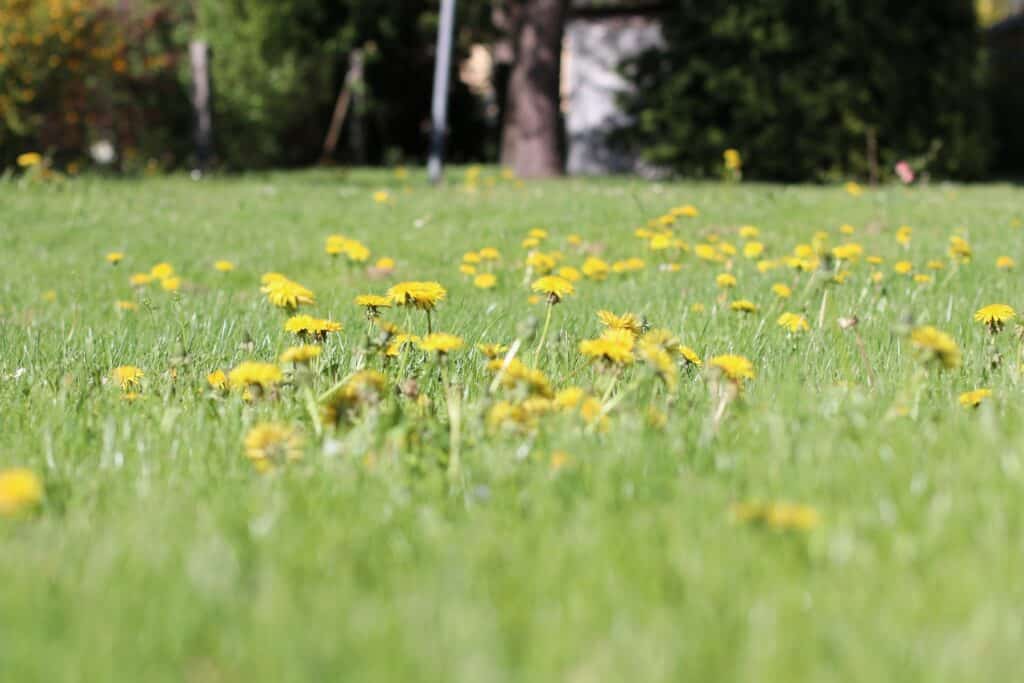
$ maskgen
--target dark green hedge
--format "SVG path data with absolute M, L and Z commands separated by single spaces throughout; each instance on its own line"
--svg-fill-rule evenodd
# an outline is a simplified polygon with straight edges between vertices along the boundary
M 867 132 L 876 131 L 880 169 L 887 174 L 898 159 L 928 159 L 928 171 L 939 176 L 974 179 L 986 171 L 991 147 L 977 20 L 972 0 L 743 0 L 674 0 L 662 19 L 667 48 L 646 54 L 625 67 L 639 87 L 625 104 L 639 124 L 621 136 L 626 143 L 639 146 L 647 159 L 689 175 L 717 175 L 721 170 L 723 149 L 736 147 L 743 156 L 745 177 L 794 181 L 868 175 Z

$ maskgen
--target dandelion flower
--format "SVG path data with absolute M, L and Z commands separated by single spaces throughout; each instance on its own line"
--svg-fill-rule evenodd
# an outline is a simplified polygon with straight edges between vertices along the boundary
M 792 333 L 797 333 L 807 331 L 810 329 L 809 323 L 803 315 L 787 312 L 778 317 L 777 324 Z
M 970 261 L 972 254 L 972 249 L 969 243 L 963 237 L 957 236 L 951 236 L 949 242 L 949 248 L 948 252 L 951 258 L 965 264 Z
M 267 295 L 268 301 L 276 307 L 294 311 L 299 305 L 309 305 L 315 303 L 315 298 L 313 292 L 307 288 L 285 277 L 273 279 L 262 287 L 261 291 Z
M 43 498 L 43 486 L 41 480 L 33 471 L 26 468 L 11 468 L 0 471 L 0 515 L 10 517 L 18 515 L 39 505 Z
M 115 302 L 115 306 L 117 310 L 124 311 L 133 311 L 138 309 L 138 305 L 136 302 L 128 300 L 119 300 Z
M 1015 317 L 1015 312 L 1013 308 L 1005 304 L 990 304 L 979 309 L 974 315 L 974 320 L 987 325 L 993 334 L 1000 332 L 1005 323 Z
M 576 268 L 571 266 L 564 266 L 558 269 L 557 276 L 574 283 L 579 281 L 583 278 L 583 274 Z
M 975 390 L 966 392 L 961 394 L 958 399 L 960 404 L 965 407 L 977 407 L 986 399 L 992 395 L 992 390 L 985 388 L 981 388 Z
M 589 279 L 599 281 L 606 279 L 610 271 L 610 265 L 601 259 L 594 257 L 588 257 L 582 265 L 581 269 L 584 275 Z
M 279 360 L 284 363 L 305 364 L 320 356 L 322 352 L 322 347 L 315 345 L 310 345 L 302 345 L 290 347 L 281 354 Z
M 208 374 L 206 380 L 210 387 L 216 390 L 226 390 L 229 385 L 227 375 L 222 370 L 218 369 Z
M 713 357 L 709 362 L 709 366 L 714 368 L 731 381 L 738 384 L 747 379 L 755 379 L 755 371 L 751 362 L 743 356 L 731 354 L 726 354 Z
M 271 388 L 280 382 L 283 376 L 280 367 L 275 364 L 251 361 L 244 361 L 231 370 L 228 376 L 229 385 L 234 388 L 253 387 L 257 386 L 263 389 Z
M 411 306 L 428 312 L 433 310 L 439 302 L 446 298 L 447 292 L 440 283 L 429 281 L 424 282 L 416 281 L 400 282 L 391 287 L 387 293 L 393 303 L 399 306 Z
M 420 340 L 418 344 L 419 348 L 428 352 L 434 352 L 443 355 L 462 348 L 464 344 L 463 339 L 455 335 L 444 333 L 431 333 Z
M 904 225 L 899 227 L 896 233 L 896 239 L 899 244 L 904 247 L 908 247 L 911 241 L 913 229 L 910 226 Z
M 150 271 L 150 274 L 153 279 L 160 280 L 172 277 L 175 273 L 173 266 L 166 262 L 162 262 L 153 266 Z
M 563 297 L 574 293 L 574 287 L 572 283 L 562 277 L 556 276 L 546 276 L 540 278 L 532 283 L 531 289 L 535 292 L 547 295 L 549 304 L 556 304 L 560 302 Z
M 734 311 L 748 314 L 756 312 L 758 309 L 757 305 L 750 301 L 745 299 L 738 299 L 730 303 L 730 308 Z
M 129 281 L 130 285 L 134 287 L 141 287 L 150 284 L 154 278 L 148 273 L 143 273 L 136 273 L 130 276 Z
M 597 316 L 602 324 L 609 329 L 626 330 L 636 337 L 640 334 L 644 325 L 633 313 L 626 313 L 620 316 L 606 310 L 601 310 L 597 312 Z
M 737 281 L 736 277 L 729 273 L 721 273 L 716 278 L 716 283 L 719 288 L 733 288 L 737 285 Z
M 608 363 L 625 365 L 633 363 L 634 357 L 633 350 L 635 343 L 635 337 L 630 331 L 622 329 L 607 329 L 598 339 L 580 341 L 579 347 L 580 353 L 593 359 L 600 359 Z
M 1014 269 L 1016 265 L 1015 261 L 1012 257 L 1004 255 L 997 258 L 996 263 L 997 269 L 1004 270 L 1010 270 Z
M 279 423 L 266 422 L 257 424 L 249 430 L 244 439 L 244 449 L 246 457 L 252 462 L 258 472 L 266 472 L 290 462 L 302 459 L 302 452 L 303 440 L 298 431 L 287 425 Z
M 476 288 L 483 289 L 490 289 L 496 286 L 497 283 L 497 279 L 495 275 L 491 273 L 482 273 L 474 277 L 473 284 Z
M 129 365 L 115 367 L 112 371 L 112 376 L 114 380 L 120 387 L 124 391 L 140 386 L 144 373 L 139 367 Z
M 688 346 L 683 345 L 679 345 L 676 350 L 686 363 L 692 366 L 699 367 L 703 364 L 701 359 L 694 349 Z
M 226 260 L 217 260 L 214 264 L 215 271 L 224 272 L 230 272 L 235 270 L 235 265 L 233 262 Z
M 928 284 L 932 282 L 934 278 L 930 275 L 925 273 L 918 273 L 913 276 L 914 281 L 918 284 Z
M 895 263 L 893 267 L 895 272 L 902 275 L 906 275 L 911 273 L 913 269 L 913 264 L 909 261 L 903 260 Z
M 845 191 L 851 196 L 856 197 L 860 197 L 863 193 L 863 188 L 857 183 L 852 181 L 848 181 L 844 186 Z
M 173 276 L 161 280 L 160 283 L 163 290 L 170 292 L 178 292 L 181 286 L 181 277 Z
M 373 318 L 378 317 L 380 308 L 390 308 L 392 304 L 389 297 L 379 295 L 368 294 L 358 296 L 354 299 L 355 304 L 364 308 L 368 317 Z
M 481 343 L 476 345 L 476 347 L 487 359 L 495 359 L 502 356 L 507 352 L 509 347 L 506 345 L 494 343 L 485 344 Z
M 380 204 L 384 204 L 390 201 L 391 197 L 390 193 L 384 190 L 379 190 L 373 193 L 372 198 L 374 202 Z
M 42 163 L 43 158 L 42 155 L 36 152 L 26 152 L 17 156 L 16 161 L 17 165 L 22 168 L 28 168 L 36 166 Z
M 284 327 L 285 331 L 301 336 L 310 336 L 319 341 L 323 341 L 328 333 L 339 332 L 342 328 L 341 324 L 330 320 L 317 318 L 304 314 L 300 314 L 291 317 L 285 322 Z
M 723 161 L 726 168 L 731 171 L 736 171 L 740 169 L 742 165 L 742 161 L 740 153 L 736 149 L 730 148 L 723 151 Z
M 741 523 L 749 523 L 760 524 L 781 531 L 810 531 L 820 525 L 820 516 L 816 509 L 807 505 L 784 502 L 770 503 L 750 502 L 734 503 L 729 510 L 734 521 Z
M 772 285 L 771 290 L 779 299 L 787 299 L 791 297 L 792 291 L 790 287 L 783 283 L 776 283 Z
M 116 265 L 122 261 L 125 256 L 123 252 L 114 251 L 107 253 L 105 257 L 106 261 L 112 265 Z
M 911 341 L 921 354 L 925 362 L 936 360 L 944 369 L 954 369 L 960 366 L 961 358 L 961 352 L 954 339 L 947 334 L 931 326 L 923 326 L 914 330 L 911 334 Z

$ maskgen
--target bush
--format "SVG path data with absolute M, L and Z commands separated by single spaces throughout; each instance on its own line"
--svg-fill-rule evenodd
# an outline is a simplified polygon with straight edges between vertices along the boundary
M 745 177 L 793 181 L 869 174 L 868 136 L 876 135 L 879 166 L 884 174 L 901 158 L 927 158 L 933 174 L 970 179 L 985 172 L 990 152 L 990 138 L 979 53 L 980 39 L 972 1 L 881 0 L 677 0 L 663 18 L 666 49 L 645 54 L 625 67 L 639 86 L 625 104 L 638 125 L 622 133 L 622 141 L 639 147 L 648 160 L 693 176 L 720 174 L 724 148 L 738 148 L 743 155 Z
M 89 145 L 100 140 L 111 141 L 119 153 L 117 162 L 123 169 L 138 166 L 151 159 L 168 166 L 182 153 L 183 143 L 172 131 L 188 124 L 188 103 L 176 75 L 176 56 L 172 34 L 173 16 L 166 10 L 120 11 L 108 0 L 0 0 L 0 166 L 10 166 L 18 154 L 28 151 L 44 152 L 62 166 L 76 167 L 85 159 Z

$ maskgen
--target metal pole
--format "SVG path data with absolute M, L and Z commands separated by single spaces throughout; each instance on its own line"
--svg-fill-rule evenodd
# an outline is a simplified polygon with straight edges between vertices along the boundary
M 455 6 L 456 0 L 442 0 L 441 4 L 433 84 L 431 145 L 428 166 L 428 174 L 431 184 L 438 184 L 441 180 L 443 170 L 442 166 L 447 120 L 447 109 L 454 25 Z

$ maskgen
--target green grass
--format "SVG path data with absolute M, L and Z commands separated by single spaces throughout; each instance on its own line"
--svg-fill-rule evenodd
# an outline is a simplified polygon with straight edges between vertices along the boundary
M 1017 667 L 1024 631 L 1024 410 L 1016 332 L 1011 325 L 993 341 L 1004 360 L 993 370 L 989 334 L 971 318 L 978 306 L 999 302 L 1021 307 L 1019 274 L 995 269 L 997 255 L 1023 260 L 1024 191 L 1008 186 L 888 188 L 853 197 L 836 188 L 590 181 L 431 190 L 415 177 L 406 191 L 388 174 L 315 172 L 192 181 L 179 177 L 121 181 L 83 178 L 57 187 L 0 183 L 0 467 L 29 466 L 45 481 L 46 499 L 35 513 L 0 521 L 0 678 L 6 681 L 612 681 L 1001 681 Z M 367 325 L 351 298 L 401 279 L 437 279 L 450 290 L 433 323 L 467 341 L 510 342 L 545 315 L 523 284 L 521 239 L 539 225 L 573 266 L 583 260 L 565 241 L 576 232 L 612 260 L 643 254 L 650 264 L 642 273 L 577 284 L 578 294 L 557 305 L 540 365 L 557 388 L 573 384 L 601 392 L 603 379 L 576 351 L 579 340 L 599 335 L 596 310 L 632 311 L 673 332 L 702 355 L 742 353 L 758 372 L 715 431 L 709 373 L 682 369 L 674 403 L 640 363 L 626 372 L 609 398 L 626 389 L 604 432 L 590 433 L 576 416 L 551 415 L 526 434 L 495 433 L 485 425 L 490 374 L 474 349 L 453 354 L 449 370 L 462 395 L 462 470 L 453 482 L 446 474 L 450 432 L 444 390 L 436 367 L 415 351 L 388 369 L 390 382 L 414 376 L 433 405 L 421 410 L 395 395 L 355 424 L 318 440 L 299 390 L 286 385 L 276 401 L 210 397 L 204 376 L 245 359 L 273 360 L 290 342 L 258 286 L 262 272 L 281 271 L 317 292 L 314 313 L 343 322 L 346 330 L 328 340 L 314 388 L 320 392 L 353 371 Z M 738 296 L 758 302 L 761 312 L 745 317 L 723 307 L 713 278 L 725 268 L 684 256 L 678 273 L 658 272 L 634 228 L 684 202 L 700 207 L 701 216 L 679 221 L 675 233 L 693 246 L 711 231 L 739 247 L 738 225 L 756 224 L 773 258 L 823 230 L 886 258 L 884 287 L 871 284 L 863 262 L 841 286 L 783 268 L 762 274 L 741 255 L 734 260 Z M 293 423 L 306 434 L 305 460 L 261 477 L 244 457 L 242 439 L 253 423 L 270 419 Z M 730 505 L 752 499 L 813 505 L 822 522 L 812 531 L 781 531 L 733 522 Z M 963 351 L 962 368 L 925 374 L 904 335 L 911 324 L 932 324 L 954 336 Z M 395 277 L 378 281 L 323 254 L 324 238 L 339 231 L 398 261 Z M 956 229 L 975 249 L 972 264 L 940 271 L 930 286 L 893 274 L 893 261 L 942 259 Z M 478 291 L 457 271 L 462 253 L 494 245 L 504 254 L 496 290 Z M 187 282 L 178 296 L 153 287 L 133 295 L 127 277 L 163 260 L 172 263 Z M 106 377 L 124 363 L 146 371 L 142 398 L 128 403 Z M 852 334 L 839 329 L 836 318 L 852 314 L 878 380 L 871 387 Z M 813 330 L 793 339 L 774 323 L 783 309 L 807 314 Z M 957 395 L 982 386 L 995 393 L 978 411 L 961 408 Z M 915 227 L 909 251 L 900 250 L 893 235 L 901 223 Z M 778 304 L 769 287 L 779 280 L 793 285 L 793 299 Z M 663 430 L 647 424 L 648 405 L 668 412 Z M 569 453 L 571 464 L 554 472 L 549 459 L 555 449 Z M 211 264 L 222 257 L 237 262 L 237 271 L 218 274 Z M 378 206 L 369 195 L 391 186 L 394 202 Z M 116 312 L 117 299 L 137 299 L 139 311 Z M 128 254 L 116 268 L 103 261 L 111 249 Z M 843 222 L 857 227 L 852 238 L 836 232 Z

